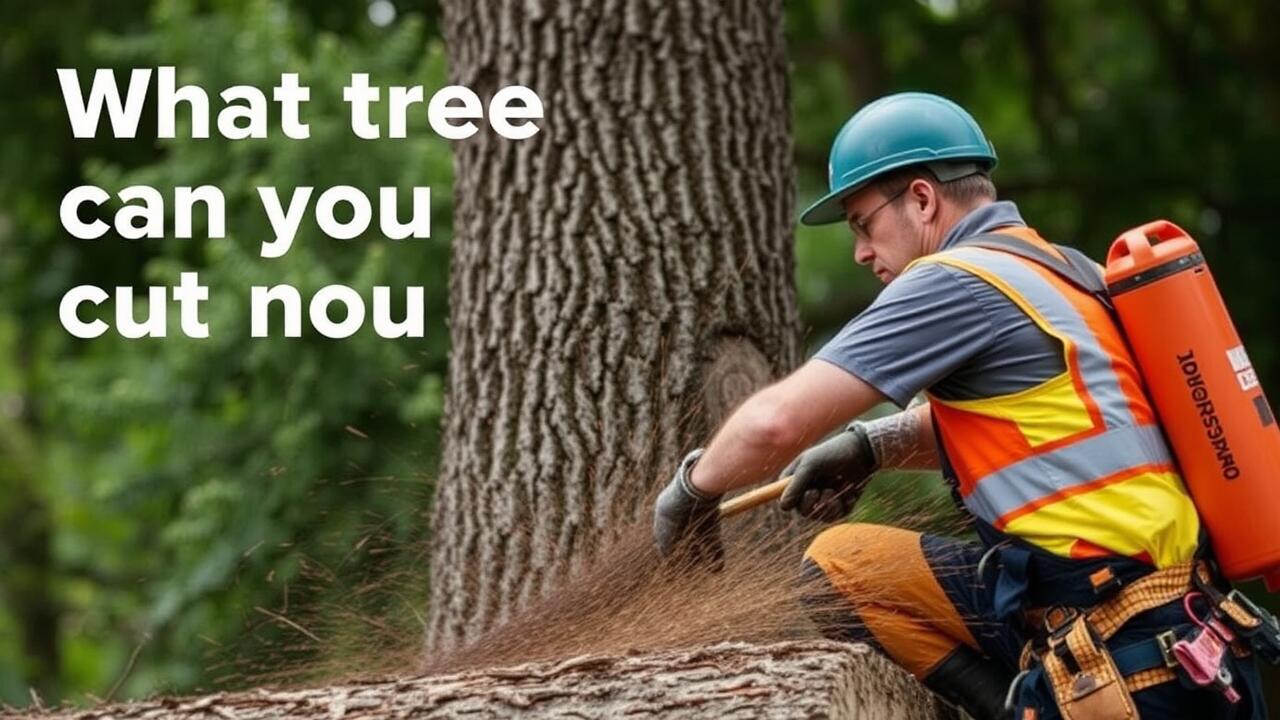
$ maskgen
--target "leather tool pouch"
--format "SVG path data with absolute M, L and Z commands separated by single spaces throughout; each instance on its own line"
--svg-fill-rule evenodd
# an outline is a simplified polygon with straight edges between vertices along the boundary
M 1130 720 L 1139 717 L 1134 702 L 1111 656 L 1083 615 L 1077 614 L 1052 631 L 1049 637 L 1047 650 L 1041 659 L 1060 712 L 1065 720 Z

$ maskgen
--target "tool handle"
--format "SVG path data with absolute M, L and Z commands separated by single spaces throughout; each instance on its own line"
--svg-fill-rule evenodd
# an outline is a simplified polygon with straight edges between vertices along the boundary
M 1153 221 L 1127 231 L 1118 237 L 1108 252 L 1107 263 L 1113 263 L 1123 257 L 1130 256 L 1138 263 L 1146 265 L 1152 262 L 1153 254 L 1152 245 L 1180 238 L 1190 239 L 1184 230 L 1170 221 L 1161 219 Z
M 725 501 L 719 505 L 719 518 L 725 518 L 739 514 L 774 500 L 781 496 L 792 477 L 788 476 L 754 489 Z

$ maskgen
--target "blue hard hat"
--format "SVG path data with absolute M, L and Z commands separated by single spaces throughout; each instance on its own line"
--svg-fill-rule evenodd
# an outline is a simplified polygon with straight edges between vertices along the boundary
M 928 164 L 940 180 L 953 179 L 977 172 L 986 172 L 995 166 L 997 160 L 995 150 L 971 115 L 957 104 L 945 98 L 928 93 L 906 92 L 883 97 L 862 108 L 847 121 L 833 140 L 829 158 L 829 193 L 802 212 L 801 223 L 808 225 L 820 225 L 844 220 L 843 200 L 877 177 L 897 169 L 916 164 Z M 950 167 L 955 163 L 963 163 L 957 168 Z

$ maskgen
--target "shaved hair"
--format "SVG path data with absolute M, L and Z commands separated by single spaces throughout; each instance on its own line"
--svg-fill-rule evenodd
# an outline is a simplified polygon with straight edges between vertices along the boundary
M 940 197 L 964 207 L 969 207 L 981 200 L 997 200 L 997 192 L 994 184 L 985 172 L 975 173 L 946 182 L 941 182 L 927 166 L 916 165 L 890 172 L 884 176 L 873 181 L 871 185 L 887 198 L 902 192 L 916 179 L 922 179 L 933 185 Z

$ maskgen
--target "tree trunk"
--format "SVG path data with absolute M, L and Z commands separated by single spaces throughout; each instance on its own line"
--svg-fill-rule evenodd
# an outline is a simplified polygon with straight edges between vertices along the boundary
M 257 690 L 184 699 L 167 699 L 103 707 L 62 716 L 82 720 L 105 718 L 191 718 L 233 720 L 264 720 L 268 718 L 423 718 L 484 717 L 587 718 L 843 718 L 869 720 L 937 717 L 938 709 L 931 697 L 905 673 L 865 646 L 812 640 L 760 646 L 735 643 L 642 656 L 580 656 L 559 661 L 387 681 L 342 684 L 324 688 L 292 690 Z
M 653 486 L 747 394 L 793 367 L 799 352 L 792 251 L 793 185 L 786 64 L 780 0 L 612 0 L 565 2 L 450 1 L 442 5 L 453 82 L 471 87 L 485 99 L 502 86 L 522 83 L 538 92 L 546 112 L 538 134 L 525 141 L 508 141 L 486 131 L 455 145 L 455 229 L 450 292 L 451 354 L 442 467 L 435 491 L 428 637 L 440 651 L 474 638 L 565 575 L 620 524 L 643 514 Z

